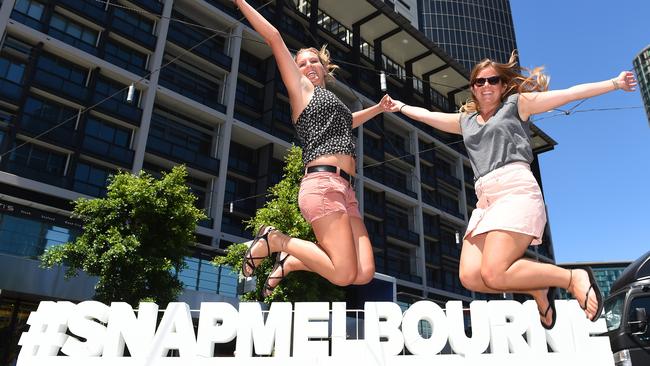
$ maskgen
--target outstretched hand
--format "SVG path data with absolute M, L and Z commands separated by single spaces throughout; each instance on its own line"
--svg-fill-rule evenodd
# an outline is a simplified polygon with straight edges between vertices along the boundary
M 380 103 L 382 107 L 382 109 L 386 112 L 398 112 L 400 107 L 405 103 L 399 102 L 401 101 L 393 100 L 389 95 L 385 95 L 382 99 Z
M 632 91 L 636 90 L 637 81 L 636 80 L 633 73 L 630 71 L 622 71 L 617 77 L 613 79 L 617 86 L 621 89 L 625 91 Z

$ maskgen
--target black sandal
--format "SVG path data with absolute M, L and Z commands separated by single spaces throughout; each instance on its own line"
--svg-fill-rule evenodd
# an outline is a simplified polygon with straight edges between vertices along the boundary
M 251 244 L 244 255 L 244 259 L 242 263 L 242 274 L 246 277 L 252 277 L 256 268 L 255 259 L 263 259 L 269 256 L 271 253 L 268 236 L 270 233 L 276 230 L 273 226 L 268 226 L 262 225 L 259 229 L 257 234 L 253 240 Z M 267 255 L 260 257 L 254 257 L 252 254 L 252 250 L 257 243 L 263 239 L 266 245 L 267 251 Z M 250 272 L 247 274 L 246 270 L 247 265 L 250 269 Z
M 549 304 L 545 312 L 538 312 L 542 319 L 540 319 L 541 324 L 545 329 L 549 330 L 553 328 L 556 322 L 557 315 L 556 312 L 555 303 L 556 287 L 549 287 L 547 294 L 547 300 Z M 544 322 L 549 311 L 552 311 L 552 317 L 551 324 L 547 325 Z
M 264 284 L 263 289 L 263 294 L 262 294 L 264 298 L 268 297 L 274 290 L 280 282 L 285 276 L 284 265 L 285 261 L 290 257 L 290 254 L 286 253 L 285 257 L 281 258 L 283 252 L 277 252 L 276 259 L 274 265 L 269 274 Z M 280 268 L 281 272 L 281 276 L 272 276 L 271 274 L 275 272 L 278 267 Z M 269 281 L 275 279 L 279 280 L 275 286 L 270 286 Z
M 602 295 L 600 291 L 592 269 L 589 267 L 585 267 L 584 269 L 587 273 L 589 277 L 590 285 L 586 293 L 585 301 L 584 302 L 584 307 L 581 303 L 580 307 L 584 310 L 588 309 L 587 308 L 589 297 L 589 293 L 593 288 L 598 304 L 596 313 L 590 320 L 593 322 L 597 321 L 601 314 L 603 310 L 603 306 Z

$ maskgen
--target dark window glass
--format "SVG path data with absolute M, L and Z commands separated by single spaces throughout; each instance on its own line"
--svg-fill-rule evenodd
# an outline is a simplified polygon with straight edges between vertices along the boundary
M 44 5 L 36 1 L 30 0 L 17 0 L 14 9 L 21 13 L 26 15 L 39 21 L 43 15 Z

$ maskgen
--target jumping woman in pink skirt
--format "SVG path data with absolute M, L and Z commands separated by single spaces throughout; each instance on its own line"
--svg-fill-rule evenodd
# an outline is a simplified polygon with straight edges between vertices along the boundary
M 473 68 L 470 79 L 472 97 L 461 109 L 461 113 L 440 113 L 405 104 L 396 100 L 390 100 L 390 109 L 443 131 L 462 135 L 475 177 L 475 189 L 478 199 L 477 207 L 472 213 L 465 235 L 461 254 L 459 276 L 464 287 L 473 291 L 488 293 L 514 292 L 528 294 L 534 298 L 538 306 L 542 327 L 551 330 L 556 320 L 554 301 L 556 288 L 564 288 L 575 297 L 589 319 L 595 321 L 602 313 L 603 299 L 590 268 L 569 270 L 551 264 L 536 262 L 523 257 L 529 245 L 540 244 L 546 222 L 546 213 L 541 190 L 530 169 L 533 156 L 529 135 L 529 116 L 549 111 L 570 102 L 595 96 L 619 89 L 632 92 L 636 84 L 633 73 L 625 71 L 613 79 L 578 85 L 562 90 L 547 91 L 548 81 L 541 68 L 534 69 L 528 77 L 522 75 L 514 51 L 509 62 L 504 64 L 485 59 Z

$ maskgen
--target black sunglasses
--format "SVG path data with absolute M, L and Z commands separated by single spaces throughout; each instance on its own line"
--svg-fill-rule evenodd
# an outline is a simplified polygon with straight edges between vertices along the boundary
M 501 80 L 500 76 L 490 76 L 492 77 L 482 78 L 476 78 L 473 82 L 472 84 L 480 87 L 485 85 L 486 82 L 490 84 L 490 85 L 494 85 L 498 84 Z

